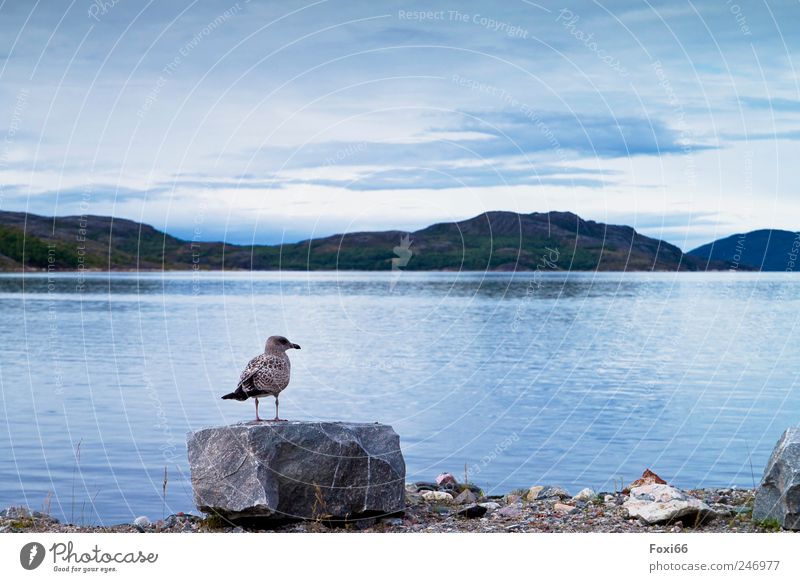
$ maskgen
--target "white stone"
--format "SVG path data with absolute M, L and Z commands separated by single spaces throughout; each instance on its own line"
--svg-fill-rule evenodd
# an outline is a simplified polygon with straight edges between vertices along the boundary
M 573 497 L 574 500 L 579 501 L 588 501 L 594 499 L 596 495 L 595 491 L 590 488 L 584 488 Z
M 672 486 L 664 484 L 649 484 L 631 489 L 629 498 L 623 505 L 631 518 L 638 518 L 643 522 L 649 525 L 674 522 L 681 519 L 688 526 L 694 525 L 714 516 L 715 514 L 711 507 L 702 501 L 688 495 L 682 491 Z
M 494 502 L 485 502 L 483 503 L 479 503 L 478 505 L 487 509 L 487 512 L 491 513 L 492 512 L 500 509 L 501 507 L 500 503 Z
M 424 499 L 429 502 L 434 503 L 445 503 L 450 504 L 455 500 L 449 493 L 441 491 L 423 491 L 421 494 Z
M 133 522 L 133 525 L 140 527 L 146 527 L 150 525 L 150 520 L 145 516 L 140 516 L 136 518 L 135 518 Z

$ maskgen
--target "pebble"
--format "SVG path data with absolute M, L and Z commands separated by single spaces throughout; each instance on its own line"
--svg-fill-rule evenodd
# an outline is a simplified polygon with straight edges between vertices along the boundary
M 604 503 L 607 504 L 615 504 L 616 502 L 616 498 L 612 495 L 605 495 L 604 498 Z
M 561 503 L 554 503 L 554 509 L 557 513 L 565 515 L 573 513 L 577 511 L 577 507 Z
M 438 491 L 423 491 L 421 495 L 424 500 L 428 502 L 435 503 L 451 503 L 454 501 L 453 496 L 446 492 Z
M 573 497 L 573 500 L 580 501 L 590 501 L 596 497 L 595 491 L 590 488 L 584 488 Z
M 486 508 L 489 513 L 493 512 L 500 509 L 502 507 L 499 503 L 495 502 L 485 502 L 478 504 L 482 507 Z
M 391 527 L 395 527 L 404 525 L 403 519 L 396 517 L 392 517 L 390 518 L 385 518 L 381 520 L 384 524 Z
M 145 516 L 140 516 L 135 518 L 133 522 L 134 526 L 141 531 L 146 527 L 150 525 L 150 520 Z
M 521 509 L 515 506 L 507 506 L 498 510 L 495 515 L 502 518 L 506 518 L 510 519 L 519 517 L 521 514 Z
M 473 492 L 468 489 L 459 494 L 455 499 L 454 502 L 459 505 L 474 504 L 477 502 L 477 498 Z
M 569 493 L 563 488 L 558 486 L 548 486 L 539 492 L 538 499 L 543 499 L 555 497 L 565 498 L 570 497 Z
M 527 501 L 534 501 L 538 499 L 540 492 L 544 490 L 544 486 L 532 486 L 528 491 L 525 497 Z

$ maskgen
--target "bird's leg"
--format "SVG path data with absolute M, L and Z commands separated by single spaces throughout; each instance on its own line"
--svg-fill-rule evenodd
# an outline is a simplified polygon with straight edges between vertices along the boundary
M 259 422 L 263 419 L 260 419 L 258 412 L 259 404 L 259 400 L 258 398 L 254 398 L 255 402 L 256 416 L 256 421 Z
M 279 402 L 278 401 L 278 397 L 276 394 L 275 399 L 276 412 L 275 416 L 274 421 L 279 421 L 284 420 L 279 418 L 278 411 Z

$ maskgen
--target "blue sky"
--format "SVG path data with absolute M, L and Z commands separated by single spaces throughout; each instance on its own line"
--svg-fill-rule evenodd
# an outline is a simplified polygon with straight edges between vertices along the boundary
M 797 78 L 800 8 L 796 2 L 560 2 L 316 2 L 84 0 L 57 2 L 0 1 L 0 209 L 48 214 L 105 214 L 145 221 L 179 236 L 244 243 L 292 241 L 339 232 L 370 229 L 416 229 L 438 221 L 463 219 L 487 210 L 571 210 L 588 219 L 625 224 L 688 249 L 718 237 L 762 227 L 800 229 L 800 147 L 800 89 Z

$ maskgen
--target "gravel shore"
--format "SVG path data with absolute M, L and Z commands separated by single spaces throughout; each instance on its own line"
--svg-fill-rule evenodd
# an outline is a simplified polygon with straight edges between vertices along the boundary
M 435 487 L 409 483 L 406 495 L 407 507 L 405 513 L 383 517 L 366 517 L 343 523 L 332 523 L 324 521 L 302 521 L 241 526 L 227 523 L 218 518 L 206 518 L 189 514 L 175 514 L 165 519 L 151 522 L 145 518 L 137 518 L 136 523 L 110 526 L 84 526 L 60 523 L 47 515 L 18 508 L 10 508 L 0 513 L 0 532 L 56 532 L 67 533 L 90 532 L 172 532 L 176 533 L 265 531 L 272 532 L 506 532 L 512 533 L 541 532 L 765 532 L 777 530 L 773 524 L 756 523 L 751 519 L 754 491 L 747 489 L 703 489 L 687 491 L 689 495 L 705 502 L 714 510 L 715 518 L 699 524 L 679 522 L 659 525 L 647 525 L 639 519 L 631 519 L 623 505 L 629 495 L 617 492 L 571 497 L 558 487 L 544 488 L 541 500 L 524 490 L 501 496 L 483 497 L 478 490 L 445 495 Z

